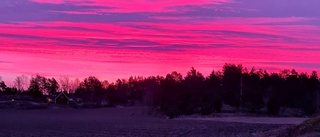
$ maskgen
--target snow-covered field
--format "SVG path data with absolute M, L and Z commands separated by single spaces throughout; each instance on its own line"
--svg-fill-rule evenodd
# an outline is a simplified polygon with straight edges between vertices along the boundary
M 120 137 L 127 136 L 150 136 L 154 137 L 163 136 L 195 136 L 199 137 L 212 136 L 219 136 L 236 137 L 240 136 L 247 137 L 254 136 L 258 133 L 275 130 L 288 124 L 296 124 L 304 119 L 281 119 L 255 118 L 240 117 L 238 118 L 202 118 L 198 119 L 194 118 L 179 118 L 171 120 L 147 115 L 147 109 L 143 107 L 131 107 L 129 108 L 114 108 L 92 109 L 54 109 L 32 110 L 0 110 L 0 136 L 50 136 L 66 136 L 70 137 L 75 136 L 104 136 L 111 137 L 116 136 Z M 268 122 L 251 122 L 253 121 L 270 121 Z M 273 122 L 279 120 L 282 122 Z

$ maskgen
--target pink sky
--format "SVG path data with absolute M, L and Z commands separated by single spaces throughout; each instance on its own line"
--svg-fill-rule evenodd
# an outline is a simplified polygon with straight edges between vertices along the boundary
M 320 65 L 320 16 L 319 1 L 281 0 L 258 1 L 244 0 L 201 0 L 197 1 L 179 0 L 134 0 L 130 1 L 108 0 L 20 0 L 16 1 L 8 0 L 1 0 L 0 5 L 0 69 L 0 75 L 6 81 L 12 81 L 16 76 L 23 75 L 31 76 L 37 74 L 51 77 L 68 76 L 74 78 L 84 78 L 92 75 L 102 79 L 113 81 L 118 78 L 127 78 L 133 75 L 149 76 L 154 75 L 164 75 L 172 71 L 177 71 L 185 75 L 192 66 L 207 76 L 213 69 L 220 70 L 225 63 L 241 63 L 248 68 L 254 67 L 265 69 L 269 71 L 278 72 L 283 69 L 295 69 L 300 72 L 310 72 L 314 70 L 319 71 Z

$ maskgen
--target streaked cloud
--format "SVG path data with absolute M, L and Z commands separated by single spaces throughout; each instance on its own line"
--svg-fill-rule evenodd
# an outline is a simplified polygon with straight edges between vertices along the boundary
M 49 76 L 69 75 L 73 77 L 85 77 L 89 75 L 95 75 L 104 79 L 124 78 L 133 75 L 163 75 L 171 71 L 176 70 L 183 73 L 187 71 L 193 66 L 205 74 L 209 74 L 212 69 L 220 69 L 225 62 L 240 63 L 248 67 L 254 66 L 272 71 L 295 68 L 299 71 L 306 71 L 319 70 L 320 46 L 319 38 L 320 34 L 320 11 L 317 6 L 320 2 L 316 0 L 303 1 L 297 0 L 271 0 L 267 1 L 259 0 L 254 1 L 248 0 L 201 0 L 197 1 L 177 0 L 162 1 L 158 0 L 135 0 L 131 1 L 103 0 L 1 0 L 0 5 L 0 34 L 0 73 L 5 78 L 24 74 L 29 75 L 37 73 Z

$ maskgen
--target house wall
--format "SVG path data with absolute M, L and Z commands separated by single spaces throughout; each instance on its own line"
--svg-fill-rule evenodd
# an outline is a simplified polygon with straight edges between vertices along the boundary
M 56 104 L 68 104 L 68 100 L 66 96 L 62 95 L 60 95 L 60 96 L 56 98 Z

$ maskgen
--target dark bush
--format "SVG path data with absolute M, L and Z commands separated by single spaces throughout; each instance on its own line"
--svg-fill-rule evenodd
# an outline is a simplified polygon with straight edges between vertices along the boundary
M 215 99 L 215 101 L 213 103 L 214 112 L 219 113 L 221 113 L 222 106 L 222 102 L 221 98 L 217 98 L 219 99 Z
M 303 99 L 302 104 L 303 109 L 306 115 L 311 115 L 315 113 L 317 108 L 316 100 L 312 94 L 307 93 Z
M 269 101 L 267 105 L 267 109 L 269 114 L 273 115 L 277 115 L 279 113 L 280 107 L 279 101 L 275 98 L 271 98 L 270 100 L 269 98 Z

